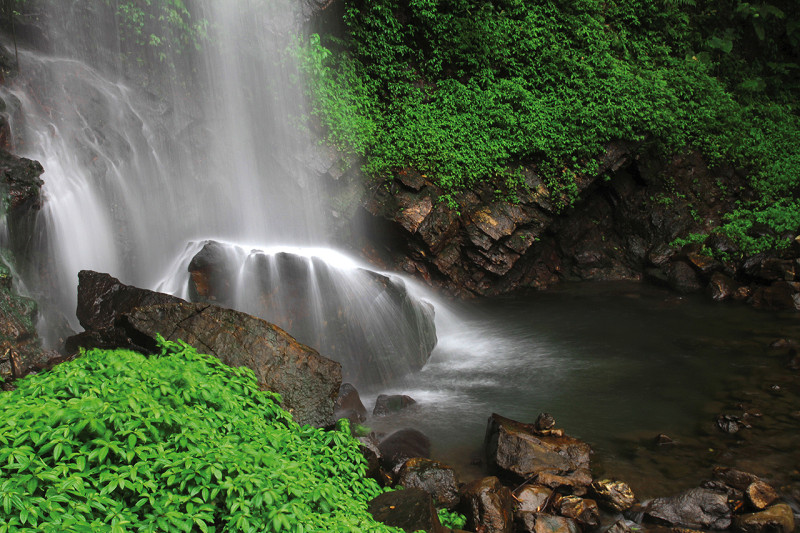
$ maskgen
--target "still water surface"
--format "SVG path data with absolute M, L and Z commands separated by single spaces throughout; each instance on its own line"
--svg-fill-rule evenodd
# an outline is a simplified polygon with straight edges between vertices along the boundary
M 369 411 L 378 392 L 409 394 L 419 403 L 406 411 L 386 418 L 371 418 L 366 424 L 378 432 L 388 432 L 400 427 L 416 427 L 432 438 L 434 456 L 452 463 L 468 478 L 479 474 L 480 467 L 469 464 L 480 457 L 487 419 L 492 412 L 531 423 L 540 412 L 550 412 L 565 431 L 588 442 L 613 472 L 615 462 L 625 464 L 633 443 L 650 441 L 661 432 L 685 443 L 702 434 L 712 434 L 720 397 L 741 384 L 739 380 L 779 366 L 769 344 L 778 337 L 798 337 L 798 316 L 757 311 L 742 304 L 718 304 L 703 296 L 681 297 L 644 284 L 620 283 L 570 284 L 552 291 L 527 293 L 463 304 L 455 313 L 440 312 L 437 319 L 440 341 L 428 364 L 404 386 L 386 391 L 364 391 L 362 395 Z

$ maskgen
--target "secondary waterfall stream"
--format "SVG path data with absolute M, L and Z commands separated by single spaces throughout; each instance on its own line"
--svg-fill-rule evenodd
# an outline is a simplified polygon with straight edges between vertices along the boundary
M 162 80 L 160 97 L 138 89 L 98 59 L 103 53 L 85 48 L 94 40 L 70 29 L 75 22 L 67 6 L 54 16 L 53 41 L 63 43 L 60 54 L 20 50 L 23 72 L 12 85 L 2 88 L 18 154 L 42 162 L 45 199 L 26 283 L 55 317 L 60 313 L 78 330 L 74 314 L 78 270 L 91 269 L 109 273 L 126 283 L 188 295 L 187 264 L 209 238 L 239 247 L 240 265 L 290 251 L 306 259 L 309 273 L 320 263 L 357 271 L 363 266 L 329 250 L 319 190 L 302 165 L 315 143 L 293 126 L 293 118 L 302 108 L 302 90 L 288 82 L 298 74 L 285 53 L 289 12 L 266 11 L 261 2 L 202 1 L 197 4 L 215 27 L 211 40 L 195 63 L 197 85 L 187 89 Z M 437 304 L 438 347 L 427 367 L 407 381 L 364 387 L 368 399 L 391 389 L 417 397 L 418 406 L 396 417 L 369 421 L 377 431 L 408 423 L 429 433 L 442 456 L 463 453 L 465 465 L 477 449 L 490 411 L 529 420 L 549 409 L 568 430 L 591 441 L 623 463 L 633 439 L 697 426 L 708 421 L 707 398 L 721 387 L 719 377 L 749 372 L 761 364 L 750 356 L 775 337 L 786 322 L 770 326 L 771 315 L 676 304 L 670 297 L 617 288 L 615 297 L 582 289 L 589 296 L 566 292 L 481 303 L 456 311 Z M 113 28 L 98 27 L 98 44 L 113 39 Z M 389 336 L 388 330 L 373 331 L 374 336 Z M 385 319 L 382 327 L 396 327 Z

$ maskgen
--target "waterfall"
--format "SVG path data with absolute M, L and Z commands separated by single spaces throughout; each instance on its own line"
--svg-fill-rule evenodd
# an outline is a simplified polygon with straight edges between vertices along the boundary
M 308 171 L 308 161 L 315 157 L 316 143 L 298 124 L 304 106 L 302 86 L 290 52 L 296 15 L 288 2 L 197 0 L 196 15 L 211 21 L 209 39 L 198 53 L 161 56 L 164 75 L 151 78 L 117 58 L 126 51 L 118 27 L 93 10 L 79 11 L 74 3 L 53 2 L 47 29 L 52 43 L 59 43 L 57 54 L 20 50 L 21 75 L 0 94 L 4 100 L 18 102 L 20 113 L 7 113 L 16 154 L 40 161 L 44 167 L 44 206 L 39 215 L 29 277 L 36 297 L 67 320 L 73 329 L 81 330 L 74 316 L 78 270 L 89 269 L 110 273 L 127 284 L 184 294 L 189 283 L 184 250 L 210 239 L 232 243 L 256 243 L 248 248 L 327 246 L 326 223 L 317 174 Z M 347 307 L 347 318 L 370 323 L 357 330 L 347 329 L 346 335 L 378 339 L 365 343 L 389 360 L 400 360 L 405 346 L 399 339 L 417 325 L 392 319 L 392 310 L 377 312 L 379 300 L 398 290 L 391 282 L 383 292 L 353 288 L 376 278 L 359 267 L 326 265 L 322 254 L 313 254 L 302 277 L 277 277 L 278 268 L 272 268 L 273 283 L 300 286 L 309 295 L 294 304 L 315 307 L 310 323 L 300 326 L 295 318 L 282 325 L 279 318 L 297 315 L 278 302 L 267 309 L 240 295 L 227 303 L 299 332 L 311 345 L 339 346 L 344 354 L 344 342 L 325 340 L 322 313 Z M 242 271 L 250 263 L 289 256 L 262 253 L 240 257 Z M 236 278 L 244 295 L 259 277 L 252 274 Z M 407 372 L 393 364 L 378 379 Z M 326 301 L 334 294 L 341 308 Z M 295 257 L 310 257 L 302 251 Z

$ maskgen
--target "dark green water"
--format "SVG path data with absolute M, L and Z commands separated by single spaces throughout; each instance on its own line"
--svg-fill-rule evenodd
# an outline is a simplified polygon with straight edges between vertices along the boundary
M 427 366 L 410 380 L 411 385 L 384 392 L 409 394 L 419 403 L 403 413 L 366 422 L 374 430 L 387 432 L 400 427 L 417 427 L 432 439 L 434 456 L 455 465 L 467 479 L 481 474 L 481 465 L 471 464 L 480 457 L 487 419 L 492 412 L 531 423 L 540 412 L 550 412 L 565 431 L 590 443 L 596 452 L 593 461 L 595 473 L 623 477 L 646 493 L 691 486 L 708 475 L 706 467 L 726 461 L 719 451 L 734 446 L 744 437 L 721 434 L 714 426 L 715 416 L 729 407 L 737 392 L 749 387 L 762 392 L 771 376 L 781 375 L 785 353 L 769 348 L 773 340 L 784 337 L 800 339 L 800 315 L 756 311 L 742 304 L 719 304 L 702 296 L 682 297 L 643 284 L 617 283 L 572 284 L 553 291 L 528 293 L 464 304 L 461 310 L 436 316 L 441 340 Z M 657 447 L 650 443 L 661 432 L 678 441 L 677 446 Z M 775 409 L 769 402 L 775 394 L 755 402 L 764 414 Z M 369 410 L 377 391 L 363 395 Z

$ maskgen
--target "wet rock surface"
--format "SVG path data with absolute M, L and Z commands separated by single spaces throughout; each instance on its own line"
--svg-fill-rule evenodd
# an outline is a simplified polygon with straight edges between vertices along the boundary
M 590 463 L 591 448 L 585 443 L 551 430 L 538 431 L 535 425 L 522 423 L 494 414 L 489 419 L 485 441 L 486 456 L 489 467 L 519 476 L 523 479 L 535 479 L 538 483 L 552 488 L 567 487 L 577 494 L 585 494 L 587 485 L 591 484 Z
M 494 533 L 511 533 L 513 529 L 513 500 L 510 490 L 503 485 L 497 477 L 487 477 L 466 484 L 461 491 L 462 504 L 460 508 L 467 518 L 467 529 L 474 531 L 482 531 Z
M 373 412 L 373 416 L 386 416 L 406 408 L 416 403 L 414 399 L 406 395 L 389 395 L 381 394 L 377 397 Z
M 417 531 L 424 531 L 428 533 L 443 533 L 447 530 L 441 526 L 433 503 L 430 494 L 420 489 L 414 488 L 409 488 L 404 490 L 389 492 L 380 495 L 371 501 L 368 506 L 368 510 L 376 520 L 389 526 L 398 527 L 409 533 L 413 533 Z
M 277 326 L 244 313 L 208 304 L 191 304 L 175 297 L 126 285 L 106 274 L 85 271 L 80 274 L 78 316 L 87 331 L 67 340 L 68 347 L 123 347 L 150 353 L 156 349 L 156 337 L 159 333 L 168 340 L 183 340 L 203 353 L 211 354 L 230 366 L 247 366 L 253 370 L 261 388 L 280 393 L 283 398 L 283 405 L 301 425 L 327 426 L 333 423 L 334 402 L 341 384 L 341 368 L 339 364 L 324 357 L 310 347 L 303 345 Z
M 339 389 L 339 392 L 334 405 L 334 419 L 346 418 L 350 421 L 351 429 L 365 421 L 367 416 L 367 411 L 356 388 L 351 383 L 343 383 Z
M 701 488 L 694 488 L 676 496 L 655 498 L 643 506 L 643 511 L 648 518 L 665 522 L 673 526 L 696 529 L 713 529 L 718 530 L 727 529 L 731 523 L 731 511 L 727 503 L 727 494 Z
M 780 503 L 760 512 L 746 514 L 735 517 L 732 528 L 735 532 L 746 533 L 790 533 L 795 530 L 795 522 L 794 515 L 790 506 L 784 503 Z
M 405 462 L 399 471 L 398 484 L 406 488 L 418 488 L 430 493 L 438 507 L 454 508 L 459 502 L 458 489 L 458 481 L 453 469 L 445 464 L 425 458 L 412 458 Z
M 427 361 L 437 341 L 433 306 L 428 302 L 416 298 L 400 278 L 387 276 L 367 269 L 339 267 L 315 256 L 308 257 L 288 252 L 266 253 L 258 250 L 250 251 L 208 240 L 189 264 L 191 300 L 198 302 L 207 302 L 238 309 L 263 318 L 290 331 L 295 338 L 342 364 L 345 378 L 359 385 L 385 383 L 421 368 Z
M 431 443 L 427 436 L 417 430 L 409 428 L 405 428 L 394 432 L 381 440 L 379 446 L 381 457 L 381 466 L 389 473 L 397 474 L 406 461 L 413 458 L 430 458 L 431 448 Z
M 458 195 L 459 212 L 436 200 L 443 192 L 410 168 L 401 170 L 385 183 L 377 183 L 364 196 L 359 224 L 375 229 L 362 248 L 374 248 L 382 264 L 408 272 L 460 296 L 503 294 L 523 287 L 544 288 L 568 280 L 648 280 L 682 293 L 707 292 L 715 301 L 740 300 L 759 308 L 795 310 L 800 306 L 799 244 L 769 255 L 747 256 L 727 236 L 711 233 L 739 201 L 738 185 L 745 185 L 744 173 L 727 166 L 709 167 L 699 153 L 688 153 L 665 160 L 656 154 L 641 153 L 636 145 L 610 143 L 595 176 L 577 176 L 578 200 L 573 208 L 561 211 L 534 165 L 522 168 L 527 190 L 517 191 L 518 202 L 499 200 L 492 184 Z M 691 234 L 708 234 L 703 243 L 676 244 L 676 239 Z M 715 184 L 719 179 L 731 185 L 721 194 Z

